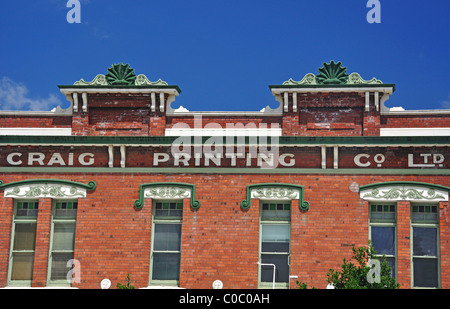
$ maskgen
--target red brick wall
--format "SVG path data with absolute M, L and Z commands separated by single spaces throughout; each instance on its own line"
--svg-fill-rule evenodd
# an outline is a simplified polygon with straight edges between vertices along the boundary
M 450 226 L 448 222 L 449 220 L 449 210 L 450 202 L 441 202 L 439 206 L 440 213 L 439 211 L 440 224 L 439 228 L 440 232 L 439 236 L 440 238 L 440 251 L 441 261 L 440 265 L 441 273 L 440 272 L 441 277 L 442 287 L 445 288 L 449 288 L 450 284 L 450 259 L 447 257 L 450 257 L 450 248 L 447 244 L 450 242 L 450 238 L 449 231 Z
M 62 128 L 70 128 L 72 121 L 72 116 L 34 116 L 4 115 L 0 115 L 0 128 L 30 127 L 53 128 L 61 127 Z
M 232 127 L 238 127 L 237 124 L 241 124 L 244 126 L 251 127 L 247 124 L 254 124 L 256 128 L 264 128 L 281 127 L 281 117 L 265 116 L 255 117 L 257 116 L 250 116 L 246 117 L 240 116 L 207 116 L 203 115 L 197 118 L 192 116 L 191 117 L 181 116 L 174 116 L 168 117 L 167 124 L 167 128 L 171 128 L 175 126 L 180 123 L 186 124 L 191 128 L 203 128 L 206 126 L 212 128 L 215 126 L 222 128 L 227 128 L 227 124 L 236 124 Z
M 151 111 L 151 100 L 150 96 L 126 94 L 89 94 L 87 108 L 87 112 L 82 111 L 82 102 L 79 98 L 79 111 L 74 113 L 72 125 L 72 135 L 80 135 L 109 136 L 113 135 L 126 136 L 159 136 L 164 135 L 165 119 L 164 113 L 159 110 L 159 95 L 156 99 L 156 108 L 155 112 Z
M 297 202 L 293 202 L 291 230 L 291 275 L 298 275 L 298 280 L 323 289 L 327 285 L 326 272 L 331 268 L 340 268 L 343 258 L 350 258 L 352 246 L 368 245 L 368 203 L 359 199 L 359 193 L 350 191 L 349 186 L 354 182 L 360 185 L 379 182 L 404 180 L 425 182 L 450 186 L 450 180 L 447 176 L 343 175 L 258 175 L 182 174 L 162 175 L 93 173 L 89 174 L 3 174 L 2 180 L 8 183 L 21 179 L 40 178 L 52 178 L 67 179 L 84 183 L 93 180 L 98 183 L 95 192 L 88 192 L 87 199 L 79 199 L 75 251 L 75 257 L 81 264 L 81 283 L 73 285 L 82 288 L 98 288 L 101 280 L 109 277 L 114 287 L 118 282 L 124 283 L 128 273 L 136 287 L 144 287 L 148 285 L 152 215 L 151 200 L 146 200 L 143 208 L 139 211 L 132 206 L 138 197 L 140 184 L 150 182 L 183 182 L 196 184 L 196 197 L 202 204 L 196 212 L 190 208 L 188 200 L 184 201 L 183 217 L 182 256 L 180 279 L 182 288 L 211 288 L 212 281 L 219 279 L 223 281 L 225 288 L 257 288 L 257 268 L 259 241 L 259 203 L 254 199 L 249 210 L 242 210 L 239 203 L 246 197 L 246 186 L 250 184 L 272 182 L 305 185 L 305 200 L 310 201 L 310 210 L 301 212 Z M 38 220 L 36 258 L 33 286 L 45 285 L 48 253 L 50 221 L 50 200 L 45 198 L 41 202 Z M 410 251 L 409 203 L 399 203 L 398 236 L 398 259 L 399 281 L 405 289 L 410 287 Z M 2 199 L 0 210 L 3 233 L 0 237 L 0 286 L 6 286 L 12 215 L 12 199 Z M 443 288 L 450 288 L 449 252 L 446 248 L 448 227 L 447 202 L 441 206 L 441 279 Z
M 412 283 L 411 282 L 411 241 L 412 237 L 411 232 L 411 219 L 410 221 L 411 213 L 410 202 L 397 202 L 397 252 L 398 256 L 397 263 L 398 283 L 403 287 L 410 287 Z
M 281 116 L 212 116 L 202 115 L 200 124 L 204 127 L 213 123 L 223 128 L 230 124 L 252 125 L 269 128 L 280 127 L 284 136 L 379 136 L 380 128 L 437 127 L 448 127 L 450 119 L 450 114 L 416 115 L 381 115 L 375 108 L 373 95 L 370 98 L 369 111 L 365 111 L 365 95 L 357 93 L 306 93 L 298 94 L 297 101 L 298 110 L 294 112 L 292 106 L 292 95 L 289 96 L 289 110 Z M 180 123 L 188 124 L 192 129 L 199 125 L 194 116 L 174 116 L 166 117 L 166 113 L 160 110 L 159 96 L 156 96 L 155 111 L 151 111 L 151 97 L 140 94 L 88 94 L 88 112 L 82 112 L 82 100 L 80 95 L 78 102 L 79 111 L 70 116 L 42 116 L 0 115 L 0 128 L 17 127 L 72 128 L 72 135 L 164 136 L 166 128 L 171 128 Z
M 47 278 L 47 271 L 49 254 L 50 242 L 50 231 L 52 216 L 52 204 L 51 199 L 39 199 L 39 210 L 36 231 L 35 253 L 34 260 L 33 276 L 32 283 L 32 287 L 42 287 L 46 286 Z
M 431 115 L 423 114 L 417 115 L 381 115 L 381 128 L 416 128 L 439 127 L 448 127 L 450 122 L 450 114 L 435 114 Z
M 282 119 L 284 136 L 375 136 L 379 135 L 380 119 L 380 115 L 374 106 L 373 97 L 370 98 L 369 111 L 365 111 L 365 95 L 357 93 L 306 93 L 297 95 L 297 101 L 298 111 L 294 112 L 292 107 L 283 115 Z M 289 96 L 290 102 L 293 98 Z

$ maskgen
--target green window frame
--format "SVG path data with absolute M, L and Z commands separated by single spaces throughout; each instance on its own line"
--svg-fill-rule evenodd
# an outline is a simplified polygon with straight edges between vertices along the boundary
M 10 249 L 10 254 L 8 272 L 8 286 L 31 286 L 32 282 L 34 261 L 36 237 L 37 220 L 39 205 L 39 200 L 14 200 L 13 215 L 12 231 Z
M 47 277 L 47 285 L 52 286 L 72 286 L 72 280 L 67 277 L 72 267 L 73 263 L 68 262 L 74 259 L 74 251 L 76 231 L 76 225 L 78 209 L 78 200 L 52 200 L 52 220 L 50 236 L 50 242 L 49 257 Z
M 412 274 L 411 278 L 413 288 L 440 288 L 440 254 L 439 223 L 439 203 L 411 203 L 411 268 Z
M 152 231 L 149 280 L 149 285 L 174 286 L 179 286 L 181 254 L 182 221 L 183 213 L 183 200 L 153 200 L 152 223 Z
M 396 221 L 397 215 L 397 207 L 396 203 L 374 202 L 369 204 L 369 238 L 371 241 L 372 245 L 377 252 L 375 256 L 380 257 L 384 256 L 391 268 L 391 277 L 397 278 L 397 225 Z
M 258 288 L 270 288 L 274 287 L 280 289 L 289 288 L 290 274 L 291 222 L 291 201 L 272 201 L 260 200 L 260 227 L 258 284 Z

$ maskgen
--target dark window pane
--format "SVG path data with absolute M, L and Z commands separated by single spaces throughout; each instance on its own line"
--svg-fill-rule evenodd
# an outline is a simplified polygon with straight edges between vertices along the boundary
M 396 271 L 395 268 L 395 258 L 391 257 L 386 257 L 385 259 L 389 266 L 391 267 L 391 271 L 390 276 L 393 278 L 395 278 Z M 381 263 L 381 260 L 380 261 Z
M 437 256 L 437 228 L 413 227 L 413 255 L 418 256 Z
M 262 213 L 261 215 L 262 219 L 290 219 L 291 214 L 290 209 L 290 204 L 286 203 L 287 204 L 279 203 L 278 204 L 272 203 L 274 204 L 263 203 L 262 206 Z
M 34 253 L 24 254 L 20 253 L 22 254 L 13 254 L 12 266 L 11 273 L 11 280 L 32 280 L 33 271 L 34 257 Z
M 66 207 L 56 208 L 55 211 L 55 218 L 76 218 L 77 216 L 77 206 L 75 209 L 74 207 L 72 203 L 71 203 L 72 205 L 70 207 Z
M 262 252 L 289 252 L 289 243 L 285 243 L 267 242 L 263 242 L 262 245 Z
M 289 274 L 288 255 L 279 255 L 261 254 L 262 264 L 275 264 L 275 282 L 289 282 Z M 274 267 L 270 266 L 261 265 L 261 282 L 273 282 L 273 275 Z
M 372 204 L 370 208 L 370 217 L 371 221 L 372 221 L 395 222 L 396 218 L 395 207 L 395 205 L 388 205 L 390 204 L 382 205 L 374 205 Z
M 182 206 L 183 204 L 179 202 L 166 202 L 162 203 L 158 202 L 155 206 L 155 217 L 158 218 L 181 218 L 182 216 Z
M 289 252 L 290 236 L 290 225 L 272 224 L 263 224 L 262 227 L 262 252 Z
M 51 276 L 51 280 L 67 280 L 67 276 L 68 272 L 72 269 L 72 266 L 68 267 L 67 266 L 68 261 L 72 259 L 73 259 L 73 253 L 53 253 L 52 255 Z
M 438 287 L 438 270 L 437 259 L 421 258 L 413 258 L 414 270 L 414 287 Z
M 154 231 L 155 235 L 154 236 L 154 250 L 161 251 L 179 251 L 181 243 L 181 224 L 156 224 Z
M 395 247 L 394 243 L 395 229 L 394 227 L 371 227 L 371 236 L 372 244 L 374 248 L 377 252 L 377 254 L 382 255 L 384 254 L 389 255 L 395 255 Z
M 153 265 L 152 280 L 179 280 L 180 258 L 180 254 L 170 253 L 153 253 Z
M 38 202 L 30 201 L 24 201 L 20 202 L 17 202 L 16 207 L 16 217 L 37 217 L 38 211 Z
M 35 250 L 36 227 L 36 223 L 15 223 L 15 230 L 13 250 Z
M 75 223 L 54 223 L 53 240 L 53 250 L 73 250 L 75 241 L 75 230 L 76 226 Z
M 412 220 L 415 222 L 438 222 L 438 209 L 437 205 L 414 205 L 412 208 Z

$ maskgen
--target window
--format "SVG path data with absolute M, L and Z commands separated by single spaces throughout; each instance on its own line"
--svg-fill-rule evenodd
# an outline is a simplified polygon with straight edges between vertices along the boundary
M 291 227 L 290 223 L 291 215 L 291 206 L 290 202 L 276 202 L 272 203 L 264 201 L 261 202 L 260 251 L 260 288 L 272 287 L 274 281 L 277 288 L 287 288 L 289 284 L 290 267 L 289 263 L 290 255 L 290 233 Z
M 411 216 L 412 230 L 412 237 L 413 287 L 432 288 L 439 288 L 439 226 L 438 205 L 412 204 L 412 212 Z
M 370 221 L 370 239 L 375 250 L 380 257 L 384 255 L 386 260 L 391 268 L 391 276 L 396 277 L 396 204 L 374 203 L 369 205 L 370 209 L 369 217 Z
M 67 262 L 74 259 L 74 254 L 75 234 L 78 203 L 76 200 L 72 201 L 61 201 L 57 200 L 53 202 L 53 212 L 50 245 L 48 283 L 50 285 L 70 285 L 71 281 L 66 277 L 71 269 L 72 264 Z
M 153 206 L 153 222 L 151 262 L 150 281 L 151 284 L 171 285 L 179 285 L 180 266 L 181 246 L 182 218 L 182 213 L 183 205 L 182 201 L 166 201 L 162 202 L 156 201 Z
M 36 235 L 37 219 L 39 202 L 30 200 L 26 201 L 14 200 L 14 209 L 13 220 L 11 249 L 10 258 L 8 280 L 8 285 L 31 286 L 33 274 L 33 270 L 35 247 Z

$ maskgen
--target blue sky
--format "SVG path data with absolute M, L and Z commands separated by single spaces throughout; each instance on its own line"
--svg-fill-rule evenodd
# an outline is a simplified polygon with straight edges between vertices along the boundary
M 58 105 L 66 108 L 69 104 L 56 85 L 70 85 L 82 78 L 89 82 L 98 74 L 105 74 L 113 63 L 129 63 L 137 74 L 145 74 L 152 82 L 161 79 L 172 85 L 178 85 L 183 91 L 171 106 L 176 107 L 181 105 L 190 110 L 211 111 L 256 111 L 268 105 L 274 108 L 278 106 L 267 85 L 280 84 L 289 79 L 299 80 L 307 73 L 317 73 L 323 62 L 341 61 L 349 73 L 358 72 L 365 79 L 377 78 L 386 83 L 396 83 L 396 91 L 385 104 L 389 107 L 401 106 L 407 109 L 431 109 L 450 108 L 450 0 L 421 1 L 417 0 L 381 0 L 381 24 L 369 24 L 365 18 L 370 9 L 366 7 L 367 0 L 287 0 L 283 1 L 249 0 L 206 1 L 202 0 L 81 0 L 81 24 L 69 24 L 66 19 L 68 0 L 0 0 L 0 36 L 2 60 L 0 64 L 0 110 L 48 110 Z

